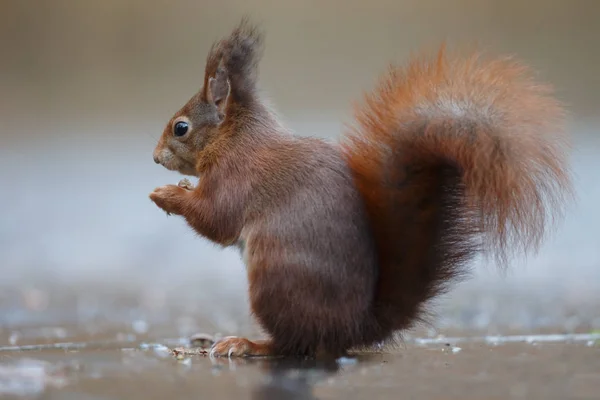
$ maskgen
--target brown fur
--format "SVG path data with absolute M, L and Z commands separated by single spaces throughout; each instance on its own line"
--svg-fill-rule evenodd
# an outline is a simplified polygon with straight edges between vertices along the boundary
M 318 139 L 295 137 L 286 132 L 257 96 L 256 87 L 262 40 L 260 32 L 245 19 L 230 36 L 214 44 L 208 56 L 203 88 L 170 120 L 154 152 L 155 160 L 167 168 L 200 177 L 195 189 L 169 185 L 158 188 L 149 196 L 162 210 L 182 216 L 201 235 L 224 246 L 238 246 L 247 266 L 251 310 L 270 337 L 268 342 L 253 342 L 239 338 L 227 338 L 212 347 L 215 355 L 339 355 L 351 348 L 366 346 L 391 338 L 392 333 L 409 327 L 421 318 L 424 305 L 466 271 L 467 263 L 481 250 L 505 263 L 514 250 L 536 250 L 546 230 L 547 218 L 558 213 L 570 189 L 561 124 L 562 111 L 544 86 L 538 86 L 529 76 L 525 68 L 510 60 L 481 61 L 478 57 L 448 59 L 442 50 L 436 60 L 414 60 L 405 68 L 394 67 L 356 113 L 358 122 L 339 146 Z M 190 130 L 182 138 L 173 136 L 173 123 L 182 119 L 190 122 Z

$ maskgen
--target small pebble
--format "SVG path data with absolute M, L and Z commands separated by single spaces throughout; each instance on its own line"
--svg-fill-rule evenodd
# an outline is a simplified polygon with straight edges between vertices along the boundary
M 138 334 L 143 334 L 147 332 L 148 330 L 148 323 L 145 321 L 141 320 L 137 320 L 132 323 L 132 327 L 134 331 Z
M 159 350 L 167 347 L 161 344 L 153 343 L 140 343 L 138 347 L 142 350 L 156 349 L 160 349 Z
M 199 334 L 192 335 L 189 339 L 191 347 L 209 348 L 213 345 L 215 341 L 213 337 L 210 335 L 202 333 L 197 333 Z
M 342 357 L 337 359 L 338 364 L 343 365 L 352 365 L 357 363 L 357 359 L 356 358 Z
M 121 351 L 124 352 L 133 352 L 137 349 L 133 348 L 122 348 Z
M 188 366 L 192 364 L 192 362 L 191 358 L 186 358 L 182 360 L 178 359 L 180 364 Z
M 20 339 L 20 334 L 17 332 L 12 332 L 9 338 L 9 344 L 14 346 L 15 345 L 17 344 L 19 337 Z
M 170 355 L 170 351 L 169 348 L 163 345 L 158 345 L 153 348 L 154 353 L 158 356 L 162 358 L 165 358 L 169 356 Z
M 453 347 L 452 349 L 452 353 L 456 354 L 457 353 L 461 351 L 463 349 L 459 347 Z

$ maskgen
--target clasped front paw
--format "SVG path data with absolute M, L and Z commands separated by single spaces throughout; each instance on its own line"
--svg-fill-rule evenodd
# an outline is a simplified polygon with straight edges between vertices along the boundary
M 164 210 L 169 215 L 173 214 L 180 215 L 182 202 L 188 191 L 189 190 L 176 185 L 166 185 L 157 188 L 149 195 L 150 199 L 160 208 Z

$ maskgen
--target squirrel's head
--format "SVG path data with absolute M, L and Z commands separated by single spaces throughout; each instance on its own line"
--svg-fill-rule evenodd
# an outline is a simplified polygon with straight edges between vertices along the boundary
M 201 154 L 208 144 L 215 138 L 219 136 L 221 126 L 225 119 L 230 90 L 230 80 L 221 72 L 217 72 L 216 76 L 208 78 L 207 87 L 192 97 L 168 122 L 154 151 L 154 160 L 169 170 L 178 171 L 186 175 L 197 175 L 196 165 Z
M 229 37 L 213 44 L 207 59 L 203 86 L 168 122 L 154 151 L 154 160 L 168 169 L 187 175 L 197 176 L 199 172 L 199 163 L 209 152 L 213 158 L 217 146 L 211 146 L 219 139 L 232 132 L 231 126 L 236 124 L 235 118 L 240 115 L 239 111 L 250 106 L 255 99 L 257 68 L 262 48 L 262 35 L 244 18 Z

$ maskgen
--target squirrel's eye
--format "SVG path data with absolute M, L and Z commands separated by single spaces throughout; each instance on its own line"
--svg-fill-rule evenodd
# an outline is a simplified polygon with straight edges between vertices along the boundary
M 189 129 L 188 123 L 181 121 L 176 123 L 173 130 L 174 134 L 174 135 L 179 137 L 185 135 L 188 131 L 188 127 Z

